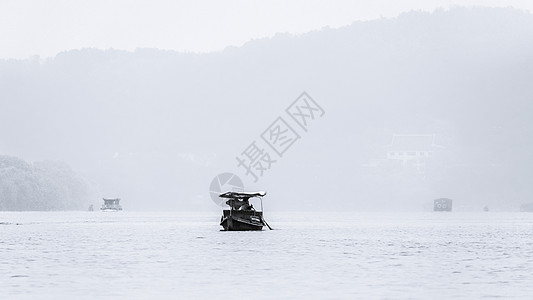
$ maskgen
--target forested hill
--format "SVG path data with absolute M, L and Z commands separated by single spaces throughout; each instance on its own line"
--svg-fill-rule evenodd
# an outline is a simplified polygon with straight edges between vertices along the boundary
M 47 161 L 30 164 L 16 157 L 4 156 L 0 156 L 0 210 L 19 211 L 23 211 L 34 210 L 38 211 L 47 210 L 73 210 L 86 209 L 88 204 L 91 200 L 91 188 L 87 181 L 72 171 L 70 167 L 64 163 Z
M 300 35 L 280 34 L 214 53 L 199 54 L 149 49 L 131 51 L 88 49 L 66 51 L 48 59 L 0 60 L 0 153 L 38 160 L 63 160 L 99 184 L 104 195 L 120 195 L 128 209 L 192 209 L 213 207 L 208 190 L 212 178 L 222 172 L 234 172 L 247 181 L 249 189 L 269 190 L 270 207 L 298 209 L 303 206 L 321 208 L 324 200 L 320 192 L 326 189 L 331 199 L 345 199 L 337 207 L 358 209 L 364 204 L 389 208 L 392 203 L 402 208 L 412 203 L 415 208 L 433 198 L 448 197 L 463 200 L 465 204 L 517 204 L 533 200 L 533 95 L 533 16 L 526 12 L 509 8 L 458 8 L 432 12 L 409 12 L 394 18 L 360 22 L 341 28 L 326 28 Z M 256 184 L 234 160 L 279 116 L 287 117 L 285 110 L 302 91 L 308 92 L 325 110 L 325 115 Z M 409 169 L 377 170 L 380 162 L 388 162 L 385 147 L 391 142 L 393 134 L 435 134 L 442 151 L 428 163 L 423 176 L 409 173 Z

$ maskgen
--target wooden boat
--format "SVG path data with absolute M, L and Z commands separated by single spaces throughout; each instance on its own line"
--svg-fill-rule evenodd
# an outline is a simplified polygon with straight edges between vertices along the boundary
M 262 230 L 263 226 L 265 225 L 271 229 L 270 227 L 263 218 L 262 197 L 266 195 L 266 192 L 227 192 L 219 195 L 219 197 L 230 199 L 225 202 L 231 209 L 224 210 L 221 218 L 220 225 L 223 227 L 224 231 L 241 231 Z M 257 211 L 249 201 L 250 198 L 259 198 L 261 201 L 261 210 Z
M 100 209 L 103 211 L 119 211 L 123 209 L 119 203 L 121 198 L 103 198 L 104 202 L 104 203 Z

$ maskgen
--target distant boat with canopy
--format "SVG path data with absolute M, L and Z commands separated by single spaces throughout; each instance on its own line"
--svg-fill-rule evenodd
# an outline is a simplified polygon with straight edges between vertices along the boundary
M 220 225 L 222 226 L 224 231 L 246 231 L 261 230 L 265 225 L 270 229 L 272 229 L 264 219 L 263 216 L 263 208 L 262 199 L 266 194 L 266 192 L 261 191 L 257 192 L 227 192 L 219 195 L 219 197 L 228 199 L 225 203 L 231 208 L 223 210 L 223 214 L 221 218 Z M 250 200 L 254 198 L 258 198 L 260 201 L 260 211 L 256 210 L 250 202 Z
M 104 203 L 100 209 L 103 211 L 121 211 L 122 209 L 122 207 L 119 202 L 120 202 L 121 199 L 119 198 L 103 198 L 104 202 Z

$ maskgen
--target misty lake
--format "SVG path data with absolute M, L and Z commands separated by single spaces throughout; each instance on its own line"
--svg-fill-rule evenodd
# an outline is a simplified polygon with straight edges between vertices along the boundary
M 0 212 L 0 289 L 3 299 L 92 299 L 105 298 L 144 299 L 215 298 L 220 299 L 307 298 L 318 299 L 359 298 L 464 299 L 481 298 L 530 299 L 533 294 L 533 213 L 464 213 L 460 212 L 444 213 L 423 212 L 417 213 L 307 213 L 299 214 L 268 212 L 265 218 L 275 230 L 258 232 L 221 232 L 218 223 L 221 216 L 217 213 L 141 212 L 124 211 L 115 213 L 91 212 Z

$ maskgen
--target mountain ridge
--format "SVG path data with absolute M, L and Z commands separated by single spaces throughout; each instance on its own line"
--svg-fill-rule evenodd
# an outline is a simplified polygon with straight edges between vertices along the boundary
M 281 199 L 298 197 L 295 190 L 307 190 L 306 185 L 329 187 L 340 195 L 355 182 L 361 182 L 356 202 L 345 205 L 355 208 L 363 204 L 382 206 L 401 189 L 418 191 L 398 196 L 398 203 L 420 207 L 419 202 L 448 193 L 473 204 L 486 199 L 495 203 L 527 201 L 533 193 L 526 183 L 533 163 L 528 154 L 533 147 L 530 117 L 533 112 L 529 80 L 533 75 L 533 16 L 515 9 L 457 8 L 446 11 L 405 13 L 397 18 L 360 22 L 339 29 L 325 29 L 296 36 L 281 35 L 249 42 L 240 47 L 209 54 L 189 54 L 163 50 L 73 50 L 44 61 L 0 61 L 0 102 L 7 108 L 0 112 L 2 127 L 0 133 L 7 142 L 0 147 L 0 152 L 28 158 L 64 160 L 102 184 L 107 194 L 126 194 L 141 209 L 147 197 L 153 196 L 165 206 L 211 207 L 206 195 L 209 181 L 219 172 L 230 171 L 246 176 L 236 166 L 235 157 L 305 90 L 325 108 L 326 115 L 278 165 L 260 181 L 257 188 L 279 190 Z M 435 179 L 423 179 L 403 173 L 368 176 L 365 166 L 371 159 L 384 159 L 383 147 L 394 133 L 434 133 L 446 141 L 447 152 L 442 158 L 451 167 L 435 167 Z M 464 185 L 466 171 L 452 166 L 471 165 L 479 178 L 472 187 Z M 389 185 L 390 176 L 409 178 L 408 187 Z M 488 168 L 495 163 L 507 166 L 505 172 Z M 379 195 L 368 186 L 388 186 Z M 321 200 L 309 190 L 306 195 L 315 204 Z M 300 180 L 289 180 L 280 174 L 291 174 Z M 485 189 L 489 195 L 481 197 L 476 192 Z M 510 199 L 500 196 L 522 191 Z M 477 170 L 478 161 L 489 169 Z M 501 173 L 485 178 L 482 173 Z

